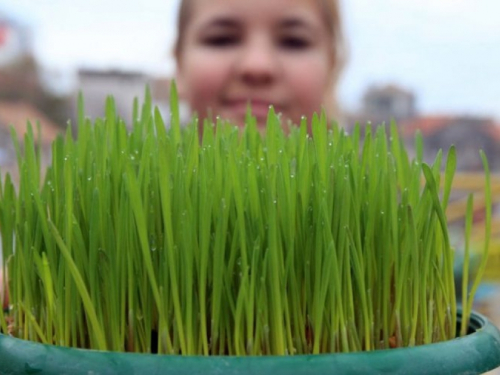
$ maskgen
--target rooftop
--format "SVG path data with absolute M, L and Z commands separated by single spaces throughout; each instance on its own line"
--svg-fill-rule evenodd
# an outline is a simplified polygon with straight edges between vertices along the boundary
M 18 102 L 0 101 L 0 130 L 9 131 L 10 125 L 14 128 L 20 140 L 21 140 L 26 132 L 28 122 L 30 122 L 35 131 L 38 123 L 40 126 L 42 144 L 48 144 L 52 142 L 62 130 L 61 128 L 56 125 L 43 114 L 31 105 L 24 102 Z

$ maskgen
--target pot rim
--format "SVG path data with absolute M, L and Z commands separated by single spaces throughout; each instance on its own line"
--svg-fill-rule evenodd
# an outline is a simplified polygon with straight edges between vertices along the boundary
M 45 374 L 59 374 L 63 371 L 74 375 L 93 374 L 162 374 L 166 372 L 176 374 L 264 374 L 344 374 L 372 374 L 393 373 L 441 375 L 452 374 L 480 374 L 500 366 L 500 331 L 483 315 L 473 311 L 470 318 L 469 330 L 473 332 L 465 336 L 442 342 L 411 347 L 348 353 L 309 354 L 289 356 L 189 356 L 114 352 L 62 347 L 32 342 L 0 334 L 0 363 L 4 364 L 0 370 L 0 374 L 20 374 L 41 372 Z M 457 313 L 458 322 L 463 317 L 460 309 Z

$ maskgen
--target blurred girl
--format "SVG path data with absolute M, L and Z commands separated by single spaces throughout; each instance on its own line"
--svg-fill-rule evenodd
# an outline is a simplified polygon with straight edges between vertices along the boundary
M 181 0 L 178 24 L 178 38 L 175 45 L 175 54 L 177 65 L 176 79 L 180 96 L 200 118 L 219 116 L 241 125 L 244 121 L 247 105 L 251 104 L 252 112 L 260 125 L 264 125 L 270 104 L 275 107 L 276 112 L 281 112 L 283 119 L 299 123 L 302 116 L 308 117 L 324 108 L 332 119 L 337 117 L 335 91 L 344 57 L 344 49 L 339 4 L 338 0 Z

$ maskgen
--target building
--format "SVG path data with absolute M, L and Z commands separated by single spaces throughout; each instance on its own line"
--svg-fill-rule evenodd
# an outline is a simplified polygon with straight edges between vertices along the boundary
M 345 117 L 348 127 L 352 127 L 356 123 L 362 124 L 371 123 L 376 125 L 384 123 L 388 124 L 393 120 L 399 122 L 415 118 L 418 114 L 415 96 L 411 91 L 394 84 L 386 84 L 388 85 L 372 86 L 367 89 L 362 98 L 360 109 L 353 113 L 346 113 Z
M 18 100 L 25 94 L 32 96 L 38 91 L 38 79 L 33 56 L 32 36 L 30 27 L 22 23 L 0 6 L 0 99 Z
M 158 108 L 168 126 L 170 115 L 170 90 L 172 81 L 170 77 L 162 76 L 152 76 L 146 73 L 139 71 L 130 71 L 113 69 L 109 70 L 89 69 L 80 69 L 78 73 L 78 78 L 77 89 L 74 97 L 72 101 L 73 105 L 73 123 L 77 116 L 77 95 L 82 92 L 84 99 L 84 111 L 86 116 L 92 120 L 104 117 L 105 113 L 105 106 L 107 97 L 112 96 L 119 116 L 124 119 L 125 123 L 130 126 L 132 122 L 133 108 L 134 99 L 138 99 L 140 105 L 143 101 L 146 89 L 149 88 L 153 106 Z M 190 112 L 185 103 L 180 102 L 179 105 L 180 114 L 182 123 L 187 123 L 190 118 Z
M 22 22 L 0 5 L 0 68 L 8 65 L 23 57 L 32 55 L 33 49 L 33 37 L 31 28 Z
M 392 119 L 399 121 L 412 118 L 416 115 L 415 98 L 413 93 L 398 86 L 394 85 L 387 85 L 385 86 L 373 86 L 367 90 L 363 97 L 363 105 L 362 112 L 367 116 L 372 118 L 372 121 L 381 122 L 388 122 Z
M 488 159 L 491 171 L 500 171 L 500 124 L 496 124 L 493 119 L 480 117 L 468 116 L 423 116 L 398 123 L 400 124 L 401 132 L 407 141 L 408 147 L 412 150 L 415 133 L 419 131 L 423 136 L 426 149 L 424 151 L 424 160 L 426 154 L 434 156 L 440 148 L 446 153 L 451 145 L 455 145 L 457 152 L 457 169 L 463 171 L 478 171 L 482 170 L 482 162 L 479 154 L 479 150 L 483 150 Z M 433 162 L 426 158 L 426 162 Z
M 127 123 L 130 122 L 132 118 L 134 97 L 143 98 L 145 89 L 149 82 L 148 76 L 144 73 L 132 71 L 80 69 L 78 73 L 78 91 L 83 94 L 85 105 L 85 114 L 92 119 L 104 116 L 106 98 L 111 95 L 114 97 L 117 111 L 120 116 L 124 118 Z M 77 103 L 76 99 L 72 102 Z

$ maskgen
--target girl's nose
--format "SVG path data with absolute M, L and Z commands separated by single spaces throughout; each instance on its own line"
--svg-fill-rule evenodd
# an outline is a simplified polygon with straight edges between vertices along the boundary
M 268 85 L 274 81 L 279 71 L 277 55 L 271 41 L 267 40 L 264 36 L 255 36 L 247 41 L 244 45 L 242 51 L 239 61 L 238 72 L 241 78 L 246 84 L 253 85 Z

